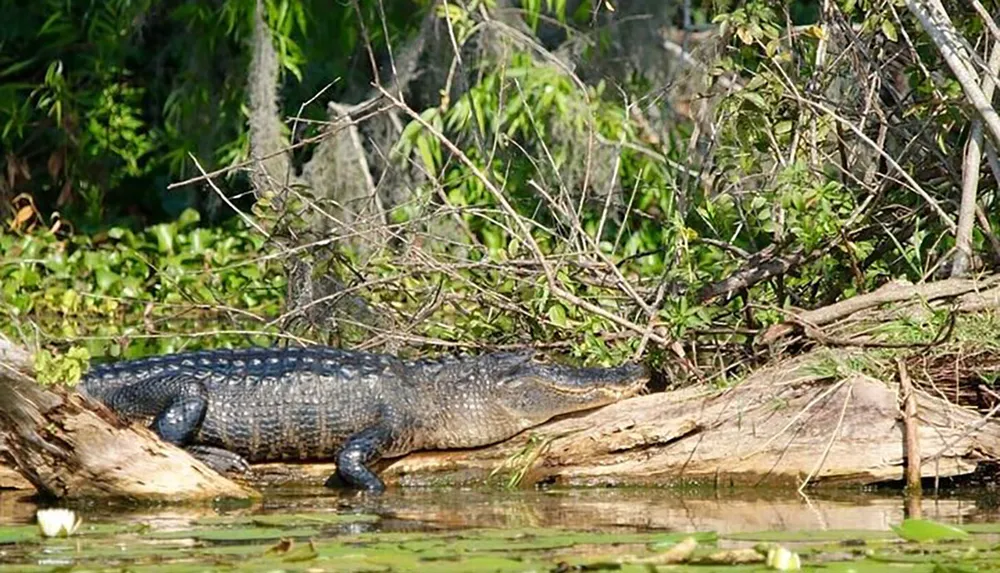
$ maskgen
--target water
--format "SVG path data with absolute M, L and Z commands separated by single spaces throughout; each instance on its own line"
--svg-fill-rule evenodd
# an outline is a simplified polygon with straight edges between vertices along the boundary
M 663 489 L 563 489 L 516 491 L 473 489 L 390 489 L 379 497 L 317 487 L 265 491 L 265 498 L 259 502 L 147 507 L 96 502 L 72 504 L 91 521 L 128 523 L 151 522 L 184 526 L 197 519 L 210 516 L 345 511 L 375 514 L 391 524 L 430 529 L 519 528 L 523 527 L 652 530 L 679 532 L 712 531 L 722 534 L 767 530 L 774 531 L 853 529 L 887 530 L 904 519 L 904 498 L 897 492 L 833 491 L 800 496 L 793 491 L 760 491 L 680 492 Z M 926 496 L 921 503 L 923 517 L 954 524 L 1000 522 L 1000 497 L 986 490 L 972 490 L 936 497 Z M 33 523 L 36 509 L 55 505 L 39 502 L 20 492 L 0 491 L 0 525 Z
M 639 561 L 661 554 L 690 534 L 698 534 L 699 548 L 691 559 L 705 559 L 735 550 L 750 551 L 760 541 L 776 539 L 814 561 L 844 565 L 915 559 L 890 529 L 904 520 L 904 499 L 896 492 L 834 491 L 801 496 L 792 491 L 758 491 L 682 492 L 664 489 L 564 489 L 512 491 L 479 489 L 392 489 L 377 497 L 323 488 L 269 490 L 262 501 L 186 505 L 143 506 L 84 501 L 69 505 L 84 517 L 85 526 L 70 539 L 42 539 L 34 533 L 35 510 L 47 506 L 20 492 L 0 491 L 0 571 L 47 570 L 71 566 L 88 570 L 182 571 L 230 569 L 272 571 L 553 571 L 582 566 L 628 571 L 647 570 Z M 1000 562 L 1000 555 L 994 550 L 1000 526 L 984 525 L 1000 522 L 1000 505 L 992 492 L 980 490 L 925 498 L 920 505 L 924 518 L 979 529 L 967 547 L 917 552 L 925 560 L 908 564 L 922 570 L 946 559 L 969 560 L 972 551 L 992 567 Z

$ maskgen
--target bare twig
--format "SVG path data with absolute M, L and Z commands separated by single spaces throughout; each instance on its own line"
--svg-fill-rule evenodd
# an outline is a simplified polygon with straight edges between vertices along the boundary
M 897 356 L 896 361 L 900 383 L 900 400 L 902 404 L 902 414 L 904 426 L 904 442 L 905 480 L 908 493 L 919 494 L 921 490 L 921 463 L 919 439 L 918 405 L 915 390 L 902 357 Z
M 983 145 L 983 123 L 979 117 L 973 119 L 963 166 L 962 190 L 955 244 L 956 251 L 952 262 L 951 277 L 962 276 L 967 271 L 972 254 L 972 233 L 977 201 L 977 196 Z M 995 42 L 989 58 L 990 73 L 986 74 L 982 80 L 982 92 L 987 101 L 992 101 L 995 85 L 992 77 L 1000 72 L 1000 42 Z

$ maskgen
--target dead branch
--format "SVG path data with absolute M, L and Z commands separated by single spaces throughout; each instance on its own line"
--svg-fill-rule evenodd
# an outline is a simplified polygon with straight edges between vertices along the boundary
M 949 340 L 956 324 L 957 312 L 951 312 L 947 322 L 931 341 L 920 343 L 905 343 L 885 342 L 868 337 L 862 337 L 842 338 L 828 335 L 819 329 L 807 324 L 801 324 L 805 336 L 826 346 L 895 349 L 906 349 L 931 348 L 942 344 Z
M 777 245 L 773 244 L 749 258 L 743 268 L 725 279 L 708 285 L 699 291 L 698 297 L 701 302 L 709 302 L 721 296 L 728 296 L 735 292 L 746 289 L 771 278 L 785 274 L 798 267 L 821 256 L 827 249 L 806 253 L 800 250 L 784 255 L 776 255 Z
M 981 166 L 983 143 L 984 144 L 982 119 L 974 118 L 970 133 L 963 165 L 962 191 L 955 245 L 955 254 L 951 268 L 951 277 L 957 277 L 965 274 L 972 256 L 972 239 L 973 221 L 976 214 L 978 186 Z M 1000 70 L 1000 43 L 995 43 L 990 54 L 988 65 L 989 69 L 982 80 L 982 91 L 987 100 L 992 101 L 995 85 L 993 78 Z
M 917 494 L 921 491 L 921 460 L 919 440 L 919 429 L 917 397 L 904 361 L 901 357 L 897 357 L 897 366 L 900 384 L 900 395 L 904 428 L 904 437 L 903 441 L 904 449 L 905 480 L 908 493 Z
M 969 292 L 959 297 L 956 302 L 956 310 L 959 312 L 974 312 L 987 309 L 1000 307 L 1000 287 L 995 287 L 984 290 L 978 290 L 974 292 Z
M 984 290 L 1000 282 L 1000 276 L 993 276 L 985 280 L 953 279 L 915 285 L 900 281 L 889 282 L 873 292 L 857 296 L 817 309 L 793 314 L 793 319 L 771 326 L 760 338 L 758 343 L 764 345 L 770 344 L 794 331 L 800 324 L 807 324 L 813 327 L 821 326 L 847 317 L 857 312 L 884 304 L 914 299 L 931 300 L 954 297 L 975 291 Z

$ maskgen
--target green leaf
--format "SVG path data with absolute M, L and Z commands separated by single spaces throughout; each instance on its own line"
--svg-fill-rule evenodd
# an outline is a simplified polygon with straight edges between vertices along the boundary
M 774 133 L 777 135 L 782 135 L 788 133 L 792 130 L 793 122 L 789 120 L 783 120 L 775 124 L 774 129 Z
M 177 228 L 180 230 L 185 230 L 197 224 L 201 219 L 201 215 L 196 209 L 188 208 L 181 213 L 177 220 Z
M 742 99 L 751 103 L 761 110 L 767 111 L 767 106 L 766 102 L 762 96 L 758 93 L 752 92 L 739 92 Z
M 895 25 L 889 19 L 884 19 L 881 25 L 881 29 L 883 33 L 887 38 L 893 42 L 898 42 L 898 37 Z
M 159 224 L 152 227 L 151 231 L 156 239 L 157 243 L 158 251 L 165 254 L 174 252 L 174 247 L 175 231 L 173 227 L 167 224 Z
M 118 274 L 102 268 L 103 269 L 97 269 L 95 273 L 95 280 L 99 291 L 104 292 L 108 291 L 112 285 L 116 283 L 119 279 Z
M 549 309 L 547 314 L 550 321 L 557 326 L 564 328 L 568 325 L 566 314 L 566 310 L 560 304 L 554 304 Z
M 955 526 L 924 519 L 906 519 L 898 526 L 892 525 L 891 528 L 901 537 L 905 540 L 919 542 L 965 539 L 969 537 L 969 533 Z

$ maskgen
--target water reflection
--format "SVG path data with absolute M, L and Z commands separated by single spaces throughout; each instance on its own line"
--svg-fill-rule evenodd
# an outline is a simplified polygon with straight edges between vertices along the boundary
M 899 494 L 830 492 L 801 497 L 792 492 L 734 492 L 682 493 L 670 490 L 644 489 L 554 489 L 546 491 L 505 491 L 474 489 L 391 489 L 379 498 L 323 488 L 282 489 L 255 503 L 221 503 L 197 505 L 146 507 L 97 502 L 72 504 L 92 522 L 142 522 L 165 529 L 190 527 L 193 520 L 220 514 L 238 515 L 267 513 L 352 512 L 374 513 L 384 517 L 380 523 L 351 525 L 367 530 L 390 531 L 480 528 L 545 528 L 712 531 L 720 534 L 768 530 L 887 529 L 903 519 L 903 499 Z M 997 496 L 986 492 L 964 492 L 959 495 L 935 498 L 927 495 L 922 502 L 923 517 L 953 523 L 1000 521 Z M 3 490 L 0 494 L 0 524 L 30 523 L 40 503 L 23 493 Z

